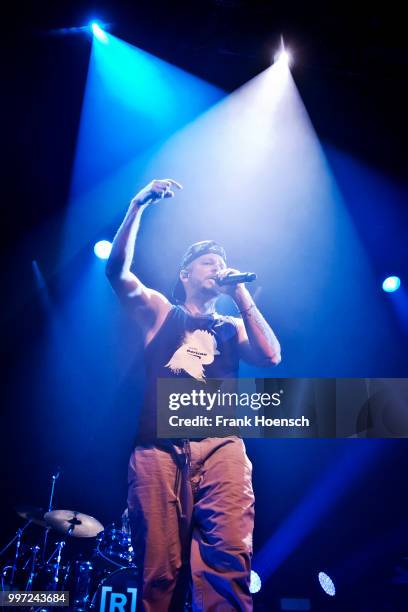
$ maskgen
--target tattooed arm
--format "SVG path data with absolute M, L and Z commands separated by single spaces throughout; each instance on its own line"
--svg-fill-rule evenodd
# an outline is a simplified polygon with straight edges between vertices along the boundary
M 242 319 L 238 318 L 233 319 L 237 327 L 241 358 L 249 363 L 261 366 L 276 365 L 280 363 L 281 359 L 281 351 L 279 342 L 270 326 L 260 312 L 247 289 L 242 285 L 238 285 L 233 296 L 232 296 L 242 315 Z

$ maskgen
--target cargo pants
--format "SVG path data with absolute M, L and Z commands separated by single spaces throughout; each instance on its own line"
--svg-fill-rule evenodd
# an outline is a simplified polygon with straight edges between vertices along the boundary
M 251 479 L 252 466 L 246 454 L 244 443 L 240 438 L 233 436 L 226 438 L 208 438 L 198 441 L 184 441 L 184 447 L 170 444 L 170 450 L 155 446 L 137 446 L 130 457 L 128 485 L 128 504 L 135 560 L 139 569 L 138 611 L 149 612 L 183 612 L 187 586 L 191 579 L 192 597 L 192 609 L 197 612 L 228 612 L 237 610 L 247 612 L 252 611 L 252 600 L 249 589 L 254 515 L 254 498 Z

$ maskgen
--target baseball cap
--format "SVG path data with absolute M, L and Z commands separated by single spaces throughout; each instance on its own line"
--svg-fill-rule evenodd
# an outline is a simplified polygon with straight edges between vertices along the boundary
M 179 270 L 186 269 L 188 265 L 197 258 L 208 253 L 220 255 L 227 265 L 227 256 L 224 248 L 213 240 L 205 240 L 192 244 L 187 250 L 182 259 Z M 173 298 L 177 301 L 184 302 L 186 296 L 184 287 L 182 282 L 178 277 L 178 279 L 173 290 Z

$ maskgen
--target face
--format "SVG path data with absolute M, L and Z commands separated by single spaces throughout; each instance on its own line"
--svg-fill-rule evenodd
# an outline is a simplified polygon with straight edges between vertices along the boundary
M 226 264 L 220 255 L 210 253 L 202 255 L 195 259 L 187 268 L 188 277 L 181 275 L 186 291 L 194 292 L 205 292 L 209 297 L 218 295 L 220 290 L 214 279 L 218 272 L 226 268 Z

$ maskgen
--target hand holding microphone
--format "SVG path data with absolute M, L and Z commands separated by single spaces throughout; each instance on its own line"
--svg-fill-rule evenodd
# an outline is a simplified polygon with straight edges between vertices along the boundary
M 255 273 L 241 272 L 238 270 L 230 268 L 225 269 L 220 271 L 214 278 L 216 283 L 220 289 L 221 293 L 229 295 L 234 298 L 238 292 L 247 291 L 244 285 L 245 282 L 253 282 L 257 277 Z

